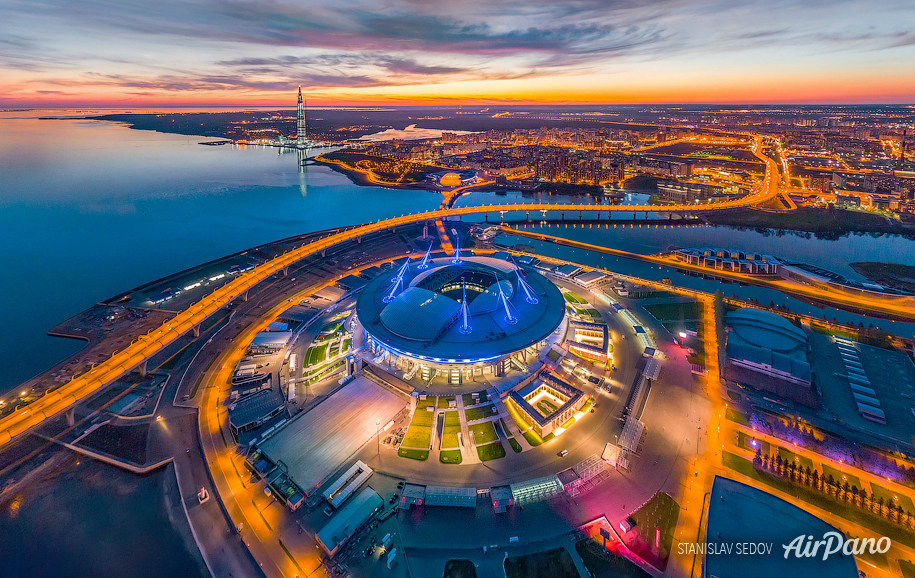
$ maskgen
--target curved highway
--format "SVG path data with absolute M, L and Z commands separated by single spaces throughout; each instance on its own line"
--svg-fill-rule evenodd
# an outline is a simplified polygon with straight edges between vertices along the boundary
M 539 204 L 531 203 L 448 208 L 397 217 L 351 228 L 308 243 L 253 268 L 212 292 L 156 329 L 140 337 L 125 348 L 99 363 L 89 371 L 75 376 L 67 383 L 0 421 L 0 447 L 87 398 L 144 363 L 150 358 L 235 299 L 246 294 L 249 289 L 302 258 L 324 251 L 340 243 L 394 227 L 429 220 L 493 212 L 529 211 L 649 212 L 707 213 L 753 207 L 771 201 L 779 194 L 778 173 L 774 161 L 759 152 L 763 140 L 757 138 L 752 148 L 755 154 L 766 161 L 767 169 L 765 179 L 755 193 L 739 199 L 719 203 L 667 205 L 663 207 L 639 205 L 603 205 Z

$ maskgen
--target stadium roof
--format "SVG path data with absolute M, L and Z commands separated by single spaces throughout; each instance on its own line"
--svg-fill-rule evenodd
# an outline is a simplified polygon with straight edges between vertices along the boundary
M 391 291 L 392 280 L 398 272 L 393 270 L 372 280 L 360 293 L 357 303 L 357 315 L 364 328 L 379 343 L 399 353 L 437 363 L 471 363 L 492 360 L 527 347 L 548 337 L 560 324 L 565 316 L 565 303 L 558 288 L 534 270 L 525 269 L 525 279 L 536 296 L 537 303 L 528 303 L 525 291 L 517 291 L 517 275 L 514 265 L 506 261 L 487 257 L 464 257 L 461 265 L 453 265 L 449 257 L 430 260 L 427 271 L 418 271 L 419 260 L 413 260 L 405 272 L 403 282 L 405 289 L 395 294 L 393 301 L 385 304 L 384 299 Z M 466 288 L 472 331 L 468 334 L 460 333 L 460 298 Z M 512 315 L 513 324 L 507 318 L 503 296 Z
M 805 332 L 783 317 L 771 312 L 755 308 L 743 308 L 727 313 L 726 322 L 742 340 L 751 345 L 765 348 L 780 352 L 788 352 L 806 346 L 808 340 Z

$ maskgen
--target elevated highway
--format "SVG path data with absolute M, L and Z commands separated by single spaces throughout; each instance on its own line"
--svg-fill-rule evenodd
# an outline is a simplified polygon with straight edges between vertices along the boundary
M 145 369 L 147 360 L 190 331 L 198 331 L 202 322 L 237 298 L 246 299 L 251 288 L 304 258 L 317 253 L 323 253 L 337 244 L 360 239 L 365 235 L 409 224 L 477 214 L 536 211 L 634 213 L 664 212 L 686 214 L 710 213 L 748 208 L 769 202 L 779 194 L 778 173 L 774 161 L 760 154 L 767 162 L 766 178 L 756 192 L 740 199 L 716 203 L 670 205 L 662 207 L 639 205 L 603 205 L 543 204 L 531 203 L 448 208 L 402 216 L 350 228 L 305 244 L 267 261 L 244 273 L 206 296 L 159 327 L 136 339 L 132 343 L 60 387 L 49 391 L 41 398 L 0 420 L 0 447 L 91 396 L 136 368 Z M 762 139 L 756 139 L 753 150 L 758 153 Z

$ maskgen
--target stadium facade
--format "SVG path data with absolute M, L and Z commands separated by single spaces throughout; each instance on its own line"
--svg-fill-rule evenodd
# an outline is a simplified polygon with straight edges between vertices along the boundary
M 428 253 L 421 259 L 408 259 L 366 285 L 357 300 L 356 313 L 364 341 L 378 362 L 386 362 L 403 371 L 406 380 L 418 375 L 425 381 L 445 372 L 449 384 L 461 383 L 475 375 L 503 376 L 511 367 L 526 373 L 528 361 L 534 359 L 552 336 L 559 338 L 565 329 L 566 311 L 563 298 L 558 288 L 535 270 L 518 266 L 515 262 L 498 258 L 477 256 L 461 258 L 459 249 L 454 256 L 431 259 Z

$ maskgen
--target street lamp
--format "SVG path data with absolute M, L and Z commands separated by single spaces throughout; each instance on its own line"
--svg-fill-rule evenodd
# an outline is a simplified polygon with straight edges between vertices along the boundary
M 380 457 L 380 421 L 376 421 L 376 435 L 377 453 Z

